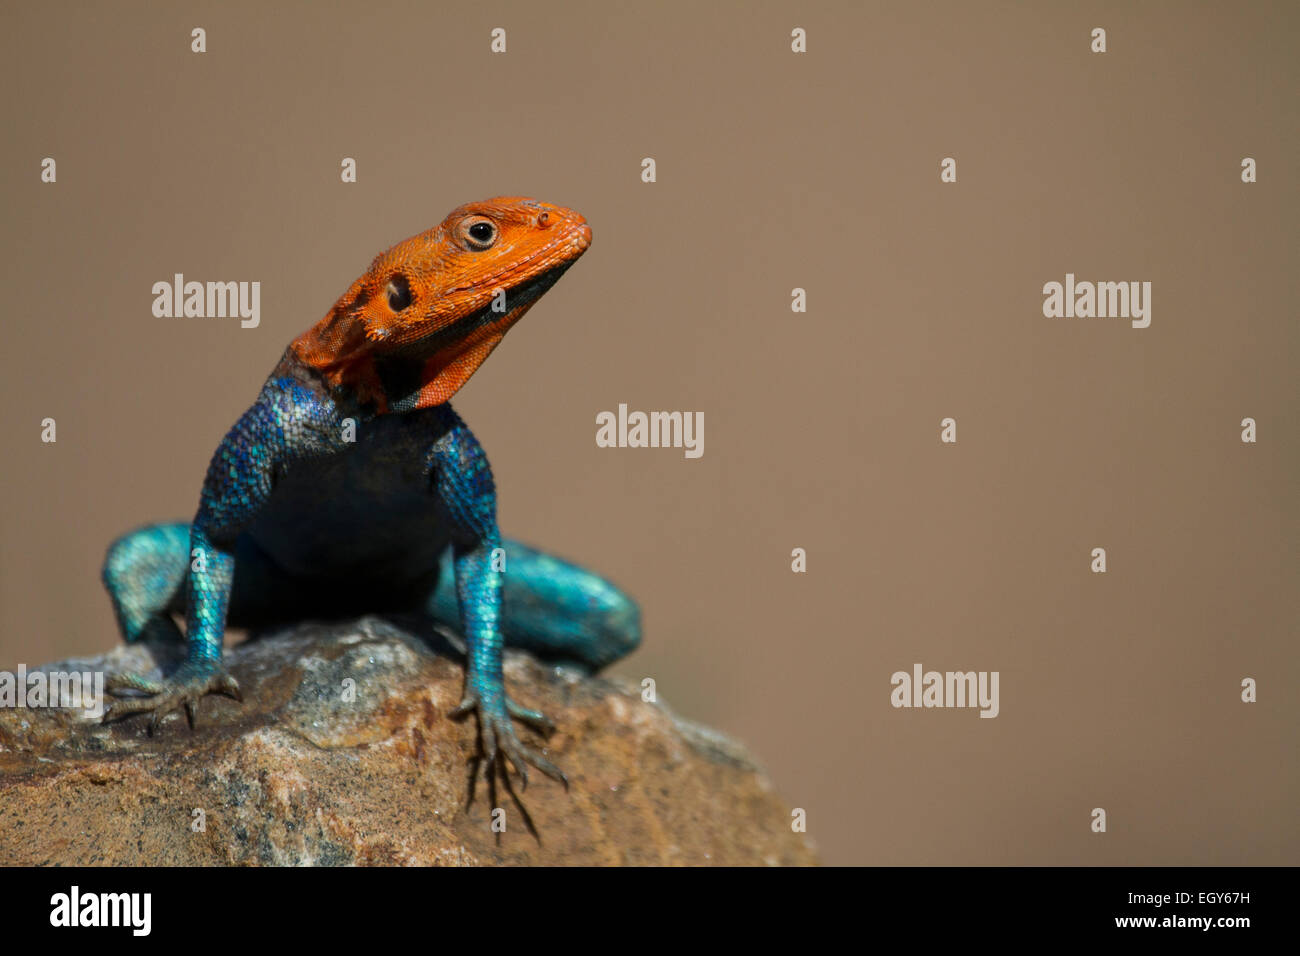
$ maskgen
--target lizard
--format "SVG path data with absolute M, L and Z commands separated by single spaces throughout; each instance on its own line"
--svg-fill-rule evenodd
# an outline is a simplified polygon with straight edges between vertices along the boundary
M 510 329 L 589 247 L 592 229 L 574 210 L 522 197 L 500 197 L 459 206 L 438 225 L 382 252 L 319 322 L 291 342 L 254 401 L 219 443 L 212 457 L 192 522 L 147 525 L 111 543 L 101 573 L 125 641 L 185 640 L 185 661 L 162 680 L 120 673 L 106 683 L 115 699 L 103 715 L 104 722 L 147 711 L 151 734 L 165 715 L 184 707 L 193 728 L 199 700 L 211 692 L 242 699 L 238 684 L 222 661 L 225 628 L 262 629 L 308 617 L 344 619 L 367 613 L 403 613 L 457 630 L 467 648 L 464 693 L 451 717 L 477 716 L 479 756 L 489 775 L 511 763 L 526 787 L 529 764 L 568 787 L 564 772 L 517 737 L 512 718 L 546 733 L 554 726 L 542 712 L 523 707 L 506 695 L 502 646 L 522 647 L 544 658 L 594 671 L 633 651 L 641 639 L 640 611 L 634 600 L 593 572 L 500 535 L 496 517 L 496 491 L 487 455 L 449 402 Z

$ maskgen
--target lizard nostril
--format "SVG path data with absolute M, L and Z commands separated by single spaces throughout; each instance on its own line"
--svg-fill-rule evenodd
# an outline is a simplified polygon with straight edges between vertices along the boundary
M 537 216 L 537 223 L 539 227 L 547 227 L 549 223 L 549 212 L 543 211 Z

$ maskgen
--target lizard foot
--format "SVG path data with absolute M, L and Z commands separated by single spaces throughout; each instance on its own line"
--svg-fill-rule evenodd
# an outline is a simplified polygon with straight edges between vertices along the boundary
M 242 701 L 239 685 L 220 661 L 212 661 L 195 664 L 187 661 L 174 673 L 160 682 L 129 673 L 114 676 L 106 682 L 106 690 L 118 697 L 122 691 L 138 691 L 148 696 L 117 700 L 107 708 L 101 719 L 105 723 L 134 713 L 151 712 L 149 731 L 153 735 L 165 714 L 184 706 L 191 728 L 195 727 L 198 700 L 209 693 L 220 693 Z
M 527 788 L 528 778 L 527 764 L 531 764 L 547 776 L 563 784 L 568 789 L 568 778 L 558 767 L 519 741 L 511 723 L 511 717 L 518 719 L 545 733 L 554 731 L 554 724 L 541 712 L 523 707 L 504 697 L 504 707 L 485 708 L 477 694 L 470 690 L 450 716 L 454 719 L 460 719 L 472 712 L 477 713 L 485 772 L 489 779 L 498 766 L 505 775 L 506 768 L 504 760 L 508 759 L 520 776 L 523 788 Z

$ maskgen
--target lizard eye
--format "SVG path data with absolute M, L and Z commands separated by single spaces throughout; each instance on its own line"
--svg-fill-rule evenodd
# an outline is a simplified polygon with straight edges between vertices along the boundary
M 496 236 L 496 228 L 490 221 L 478 221 L 469 226 L 466 232 L 470 245 L 477 249 L 485 249 L 491 246 Z
M 392 277 L 387 284 L 386 291 L 389 307 L 394 312 L 400 312 L 405 309 L 411 304 L 412 298 L 409 283 L 405 276 L 399 274 Z

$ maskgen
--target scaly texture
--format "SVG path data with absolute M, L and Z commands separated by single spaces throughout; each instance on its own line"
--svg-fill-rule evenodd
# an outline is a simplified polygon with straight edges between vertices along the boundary
M 502 753 L 527 780 L 526 762 L 563 781 L 561 770 L 517 739 L 511 717 L 545 730 L 551 725 L 543 714 L 518 706 L 505 694 L 502 645 L 520 646 L 544 657 L 596 669 L 629 652 L 639 641 L 639 609 L 617 588 L 588 571 L 501 537 L 497 524 L 495 488 L 487 459 L 477 439 L 448 403 L 510 328 L 588 247 L 592 235 L 582 216 L 570 210 L 529 199 L 505 197 L 459 207 L 438 226 L 382 253 L 317 325 L 292 342 L 255 401 L 232 428 L 213 454 L 193 523 L 146 526 L 110 547 L 103 574 L 125 640 L 181 638 L 171 614 L 185 615 L 186 662 L 161 682 L 123 673 L 109 683 L 113 693 L 141 692 L 114 702 L 104 719 L 149 711 L 154 726 L 163 714 L 184 705 L 193 723 L 198 699 L 213 691 L 238 697 L 240 690 L 221 660 L 226 626 L 262 629 L 306 617 L 349 617 L 373 612 L 411 614 L 458 629 L 467 643 L 468 667 L 460 714 L 476 712 L 486 769 L 503 768 Z

